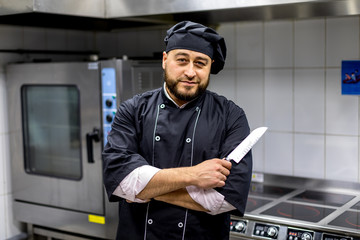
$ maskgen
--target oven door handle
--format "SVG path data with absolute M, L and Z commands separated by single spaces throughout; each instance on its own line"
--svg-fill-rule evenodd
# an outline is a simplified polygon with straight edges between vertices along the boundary
M 86 136 L 87 155 L 88 159 L 88 163 L 94 163 L 93 150 L 93 141 L 98 142 L 100 141 L 100 131 L 99 129 L 95 127 L 92 132 L 87 133 Z

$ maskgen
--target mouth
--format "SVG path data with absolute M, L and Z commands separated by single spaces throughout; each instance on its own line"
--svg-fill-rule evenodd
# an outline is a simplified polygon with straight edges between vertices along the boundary
M 198 82 L 194 81 L 181 80 L 178 82 L 185 84 L 183 85 L 188 85 L 193 86 L 199 84 Z

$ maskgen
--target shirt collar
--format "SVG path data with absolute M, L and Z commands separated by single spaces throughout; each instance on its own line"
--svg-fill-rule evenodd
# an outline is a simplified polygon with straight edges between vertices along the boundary
M 196 99 L 198 98 L 196 98 L 180 106 L 174 101 L 168 93 L 166 89 L 166 84 L 164 81 L 163 89 L 165 94 L 167 98 L 171 101 L 179 108 L 185 108 L 188 104 Z

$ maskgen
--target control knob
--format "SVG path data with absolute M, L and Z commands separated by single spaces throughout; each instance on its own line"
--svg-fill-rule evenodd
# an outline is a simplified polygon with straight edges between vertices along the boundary
M 107 107 L 111 107 L 113 103 L 111 99 L 107 99 L 105 102 L 105 104 Z
M 272 226 L 268 228 L 267 233 L 268 236 L 274 238 L 278 235 L 278 229 L 275 227 Z
M 241 232 L 245 230 L 246 226 L 246 224 L 244 222 L 240 221 L 236 223 L 234 227 L 236 230 L 237 231 Z
M 302 240 L 312 240 L 312 238 L 313 238 L 311 234 L 307 232 L 306 232 L 302 234 L 301 239 Z
M 109 114 L 107 115 L 106 116 L 106 121 L 110 123 L 111 123 L 113 119 L 113 115 Z

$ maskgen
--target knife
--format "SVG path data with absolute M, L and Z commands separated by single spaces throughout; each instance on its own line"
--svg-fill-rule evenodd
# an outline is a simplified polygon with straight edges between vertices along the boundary
M 229 161 L 232 160 L 238 163 L 240 162 L 242 158 L 246 155 L 255 144 L 262 136 L 266 131 L 269 128 L 265 127 L 260 127 L 255 129 L 235 148 L 225 159 Z

